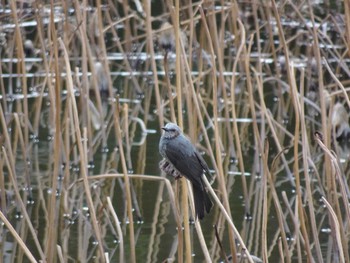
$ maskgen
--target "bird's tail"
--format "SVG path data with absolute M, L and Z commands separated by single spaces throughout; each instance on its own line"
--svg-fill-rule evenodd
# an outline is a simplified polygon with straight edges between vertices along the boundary
M 210 199 L 208 194 L 204 188 L 204 187 L 196 185 L 193 185 L 193 192 L 195 208 L 196 218 L 197 216 L 200 220 L 204 218 L 205 213 L 209 213 L 213 205 Z

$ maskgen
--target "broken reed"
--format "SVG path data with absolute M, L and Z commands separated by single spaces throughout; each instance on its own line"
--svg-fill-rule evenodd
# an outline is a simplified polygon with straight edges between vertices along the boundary
M 103 108 L 95 77 L 87 78 L 88 72 L 94 73 L 95 56 L 99 58 L 108 73 L 109 68 L 103 32 L 110 30 L 119 51 L 125 53 L 131 52 L 134 39 L 144 39 L 146 50 L 151 58 L 146 64 L 152 71 L 157 113 L 160 127 L 175 116 L 178 123 L 195 143 L 200 133 L 205 140 L 200 143 L 215 171 L 215 192 L 218 196 L 211 220 L 220 227 L 212 245 L 203 238 L 200 222 L 196 221 L 196 229 L 204 256 L 208 261 L 218 259 L 219 239 L 224 240 L 228 243 L 226 254 L 237 255 L 245 254 L 252 261 L 251 254 L 260 256 L 266 262 L 277 248 L 280 258 L 287 262 L 309 260 L 324 261 L 319 238 L 322 221 L 328 220 L 335 240 L 333 249 L 338 252 L 340 261 L 349 261 L 348 240 L 348 227 L 342 211 L 349 217 L 347 182 L 331 149 L 331 135 L 323 91 L 327 88 L 322 77 L 324 68 L 318 41 L 328 44 L 330 40 L 320 34 L 316 27 L 308 28 L 308 32 L 315 40 L 311 55 L 315 57 L 317 68 L 321 123 L 320 129 L 324 138 L 310 136 L 305 110 L 306 101 L 305 94 L 310 75 L 308 70 L 296 68 L 291 60 L 290 37 L 286 35 L 280 22 L 284 13 L 273 0 L 271 6 L 252 3 L 253 29 L 248 33 L 245 24 L 238 17 L 240 6 L 235 3 L 219 10 L 210 9 L 211 3 L 204 2 L 203 6 L 194 3 L 180 8 L 179 1 L 166 3 L 164 14 L 171 17 L 176 36 L 183 27 L 194 33 L 196 26 L 200 23 L 198 40 L 191 35 L 188 51 L 176 37 L 176 52 L 175 81 L 159 79 L 154 49 L 154 33 L 149 2 L 144 1 L 145 21 L 145 35 L 135 36 L 139 19 L 124 1 L 122 5 L 125 15 L 116 23 L 123 23 L 125 30 L 124 40 L 119 40 L 111 14 L 117 11 L 103 12 L 99 4 L 96 12 L 98 33 L 95 37 L 101 52 L 95 55 L 88 28 L 88 17 L 83 5 L 74 0 L 77 23 L 73 34 L 69 30 L 68 16 L 63 24 L 64 32 L 58 43 L 57 25 L 53 20 L 53 11 L 50 25 L 45 29 L 37 12 L 35 19 L 38 23 L 37 38 L 43 52 L 45 39 L 49 39 L 49 57 L 43 56 L 43 67 L 48 76 L 41 80 L 42 94 L 34 101 L 33 111 L 29 114 L 25 74 L 21 78 L 24 100 L 17 105 L 16 113 L 0 111 L 4 146 L 2 150 L 2 164 L 12 180 L 1 178 L 15 190 L 16 198 L 38 253 L 41 260 L 53 261 L 57 256 L 64 263 L 70 256 L 68 247 L 69 229 L 49 227 L 44 235 L 45 242 L 38 240 L 26 209 L 26 194 L 21 194 L 18 186 L 22 183 L 16 173 L 16 153 L 20 152 L 26 161 L 29 149 L 37 147 L 29 140 L 30 134 L 38 135 L 40 127 L 39 121 L 42 113 L 44 86 L 48 91 L 50 100 L 49 115 L 49 125 L 53 132 L 52 152 L 49 158 L 52 171 L 48 175 L 47 183 L 53 192 L 50 197 L 40 196 L 48 226 L 55 225 L 66 214 L 73 214 L 74 205 L 68 201 L 78 199 L 81 206 L 87 201 L 92 231 L 88 233 L 79 224 L 78 257 L 88 259 L 86 235 L 95 238 L 98 244 L 97 258 L 100 262 L 109 260 L 103 245 L 106 229 L 112 229 L 120 242 L 120 261 L 126 260 L 123 255 L 129 254 L 132 262 L 139 261 L 135 249 L 135 236 L 132 208 L 136 199 L 132 194 L 133 177 L 141 181 L 152 180 L 159 183 L 154 213 L 148 258 L 151 258 L 152 244 L 156 243 L 156 228 L 160 223 L 160 206 L 164 190 L 169 195 L 172 209 L 168 216 L 175 216 L 178 230 L 178 249 L 170 255 L 180 261 L 190 262 L 193 254 L 189 221 L 193 208 L 187 191 L 192 191 L 184 179 L 174 191 L 168 178 L 144 176 L 145 166 L 139 168 L 139 175 L 129 175 L 128 170 L 132 167 L 129 125 L 131 108 L 126 105 L 112 102 L 107 128 L 103 125 L 98 140 L 94 136 L 89 108 L 89 85 L 92 81 L 98 112 L 103 119 Z M 246 214 L 252 217 L 251 222 L 244 221 L 239 234 L 234 224 L 235 213 L 230 206 L 229 197 L 236 194 L 232 192 L 233 177 L 228 175 L 229 167 L 228 158 L 222 157 L 223 152 L 237 159 Z M 101 176 L 88 176 L 87 166 L 97 148 L 92 142 L 105 146 L 111 133 L 116 139 L 119 153 L 112 155 L 104 164 L 122 168 L 122 175 L 104 175 L 108 170 L 101 170 Z M 267 80 L 263 76 L 264 71 L 272 73 L 269 81 L 276 81 L 279 106 L 291 110 L 294 131 L 286 131 L 279 122 L 284 118 L 280 110 L 274 117 L 266 105 L 264 84 Z M 265 14 L 267 22 L 275 18 L 280 46 L 269 45 L 270 54 L 274 59 L 275 77 L 272 70 L 262 66 L 260 55 L 256 61 L 251 61 L 253 44 L 259 53 L 268 48 L 260 43 L 263 26 L 272 42 L 274 34 L 270 23 L 259 25 L 259 12 Z M 123 178 L 126 209 L 124 215 L 117 214 L 110 202 L 113 197 L 113 182 L 107 195 L 91 181 L 109 181 L 113 178 Z M 254 162 L 251 179 L 247 180 L 244 173 L 248 164 L 244 162 L 243 152 L 247 143 L 248 125 L 231 121 L 219 122 L 220 118 L 235 120 L 239 117 L 251 117 L 254 140 Z M 198 76 L 192 76 L 193 41 L 198 41 L 201 47 L 205 47 L 211 60 L 212 68 L 205 70 L 202 58 L 198 63 Z M 324 152 L 324 172 L 317 176 L 317 181 L 310 178 L 309 167 L 314 169 L 320 166 L 312 160 L 315 153 L 314 139 Z M 79 39 L 81 60 L 79 69 L 70 69 L 69 46 L 75 48 L 72 39 Z M 227 58 L 223 48 L 226 30 L 236 37 L 233 41 L 237 51 L 233 58 Z M 285 180 L 296 188 L 295 197 L 284 191 L 279 193 L 276 185 L 281 181 L 280 171 L 288 171 Z M 320 212 L 320 208 L 316 208 L 315 191 L 320 191 L 327 210 L 321 221 L 316 217 Z M 30 260 L 34 261 L 30 251 L 23 242 L 27 237 L 25 233 L 18 235 L 6 224 Z M 130 80 L 125 82 L 126 95 L 132 93 L 130 86 L 142 91 L 139 81 L 133 74 Z M 287 75 L 286 81 L 278 78 L 282 73 L 277 61 L 279 51 L 284 55 Z M 23 46 L 18 18 L 14 15 L 13 19 L 16 29 L 14 41 L 19 47 Z M 277 218 L 278 228 L 273 236 L 269 236 L 268 228 L 272 214 Z M 20 47 L 16 57 L 20 60 L 18 72 L 25 72 L 23 51 Z M 127 222 L 130 254 L 126 250 L 126 235 L 118 224 Z M 145 95 L 144 112 L 149 113 L 152 92 Z M 64 176 L 60 199 L 55 196 L 61 172 Z M 239 72 L 245 75 L 244 81 L 235 75 L 225 78 L 221 72 Z M 189 12 L 192 18 L 178 24 L 180 12 Z M 80 168 L 80 174 L 72 174 L 68 168 L 72 162 Z M 302 22 L 302 16 L 298 8 L 288 0 L 289 5 Z M 271 156 L 269 144 L 275 144 L 279 154 Z M 80 90 L 79 106 L 75 102 L 74 87 Z M 124 68 L 130 73 L 133 69 L 129 62 L 125 57 Z M 30 177 L 31 172 L 26 172 L 25 185 L 36 179 Z M 330 55 L 333 59 L 341 61 L 342 55 L 335 52 Z M 83 78 L 71 78 L 71 72 L 80 72 Z M 257 169 L 262 170 L 261 181 L 255 179 Z M 310 7 L 309 15 L 311 22 L 315 23 L 314 13 Z M 342 83 L 333 73 L 332 77 L 341 89 Z M 220 112 L 218 97 L 223 99 L 224 107 Z M 61 94 L 65 88 L 69 96 L 64 100 Z M 245 108 L 236 102 L 244 99 L 247 103 Z M 113 86 L 113 79 L 108 79 L 110 93 Z M 8 133 L 8 124 L 15 128 L 12 134 Z M 243 84 L 243 92 L 236 92 L 238 86 Z M 38 186 L 43 193 L 45 185 L 39 182 Z M 65 79 L 59 76 L 63 71 L 69 76 Z M 37 167 L 40 162 L 38 157 L 33 162 Z M 233 256 L 233 262 L 239 262 L 239 257 Z M 16 15 L 16 6 L 12 4 L 12 11 Z M 282 95 L 287 86 L 288 97 Z M 341 198 L 333 197 L 334 193 L 340 193 Z M 145 149 L 139 160 L 145 159 Z M 235 239 L 239 239 L 240 247 L 236 246 Z M 344 87 L 343 96 L 349 100 Z M 187 110 L 187 116 L 183 115 L 182 108 Z M 203 79 L 206 86 L 203 93 L 202 83 Z M 173 112 L 172 117 L 168 118 L 168 111 Z M 284 144 L 286 137 L 291 145 Z M 228 237 L 223 236 L 228 227 Z M 100 209 L 105 220 L 101 221 Z M 327 63 L 327 71 L 333 72 Z M 5 191 L 1 191 L 3 203 Z M 286 146 L 290 149 L 291 155 L 287 153 Z M 62 6 L 67 10 L 67 5 L 62 2 Z M 58 55 L 63 52 L 63 61 Z M 102 13 L 107 15 L 105 23 Z M 219 14 L 222 20 L 215 20 Z M 290 242 L 288 236 L 294 237 Z

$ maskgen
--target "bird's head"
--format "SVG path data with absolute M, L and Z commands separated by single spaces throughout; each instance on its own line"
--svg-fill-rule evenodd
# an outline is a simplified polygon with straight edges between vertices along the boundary
M 168 139 L 175 138 L 181 134 L 181 130 L 179 126 L 178 126 L 174 123 L 168 123 L 162 128 L 164 131 L 163 136 Z

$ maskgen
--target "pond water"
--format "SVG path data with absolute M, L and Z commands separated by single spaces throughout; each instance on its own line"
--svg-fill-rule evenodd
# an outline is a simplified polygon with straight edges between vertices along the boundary
M 236 248 L 238 263 L 244 245 L 257 262 L 346 262 L 349 258 L 350 225 L 349 220 L 349 85 L 349 48 L 346 23 L 350 16 L 339 1 L 309 1 L 305 2 L 277 1 L 275 11 L 273 3 L 251 2 L 228 3 L 221 1 L 181 2 L 179 12 L 180 30 L 179 37 L 184 48 L 176 50 L 176 40 L 171 24 L 176 24 L 176 9 L 165 2 L 147 4 L 136 1 L 105 2 L 96 7 L 87 2 L 57 3 L 53 6 L 44 1 L 0 5 L 0 89 L 1 117 L 0 140 L 1 144 L 0 163 L 1 212 L 10 223 L 1 220 L 1 257 L 4 262 L 30 262 L 30 253 L 37 261 L 45 259 L 49 262 L 177 262 L 182 247 L 185 261 L 202 262 L 209 258 L 214 262 L 224 261 Z M 190 216 L 188 233 L 184 221 L 183 182 L 164 175 L 159 168 L 160 156 L 158 146 L 162 126 L 175 118 L 205 159 L 211 171 L 212 186 L 221 203 L 228 205 L 233 224 L 240 234 L 230 232 L 231 227 L 217 203 L 200 223 L 208 258 L 199 237 L 201 232 Z M 189 235 L 189 249 L 178 232 L 179 218 L 183 236 Z M 129 216 L 128 195 L 132 200 L 132 221 Z M 174 213 L 173 193 L 175 198 L 179 216 Z M 317 139 L 316 132 L 323 135 L 323 141 Z M 10 231 L 9 223 L 13 227 L 18 237 Z

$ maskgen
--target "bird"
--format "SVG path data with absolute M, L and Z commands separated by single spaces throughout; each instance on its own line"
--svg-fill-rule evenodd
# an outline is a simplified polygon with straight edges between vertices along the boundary
M 172 122 L 168 123 L 162 128 L 164 131 L 160 139 L 159 146 L 159 152 L 164 159 L 160 162 L 160 169 L 164 171 L 167 174 L 175 177 L 176 178 L 183 176 L 191 182 L 193 193 L 195 209 L 195 214 L 200 220 L 204 218 L 205 213 L 209 213 L 213 205 L 204 185 L 203 178 L 204 171 L 205 172 L 210 175 L 210 172 L 207 164 L 191 142 L 182 132 L 179 126 Z

